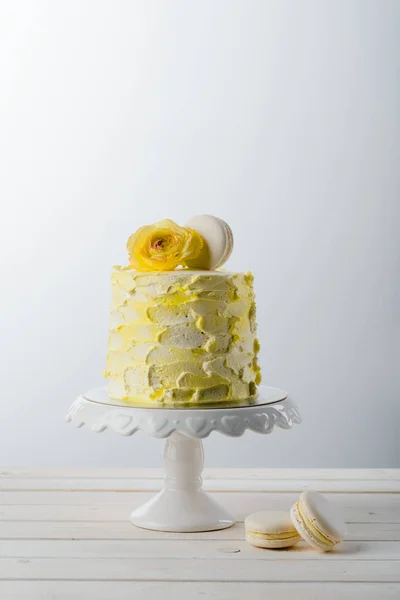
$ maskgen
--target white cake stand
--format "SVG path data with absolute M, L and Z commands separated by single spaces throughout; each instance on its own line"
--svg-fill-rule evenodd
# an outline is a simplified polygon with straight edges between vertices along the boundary
M 296 423 L 300 423 L 300 416 L 295 405 L 284 391 L 260 385 L 257 404 L 229 408 L 173 409 L 134 407 L 109 399 L 105 387 L 95 388 L 77 398 L 69 410 L 66 420 L 78 427 L 85 426 L 95 432 L 101 432 L 109 428 L 120 435 L 129 436 L 140 430 L 154 437 L 167 439 L 164 452 L 165 484 L 163 490 L 150 500 L 133 511 L 129 520 L 136 526 L 153 530 L 177 532 L 195 532 L 216 530 L 229 527 L 235 523 L 235 518 L 202 489 L 202 473 L 204 462 L 202 438 L 207 437 L 213 430 L 232 437 L 242 436 L 246 429 L 263 434 L 271 433 L 275 426 L 288 430 Z

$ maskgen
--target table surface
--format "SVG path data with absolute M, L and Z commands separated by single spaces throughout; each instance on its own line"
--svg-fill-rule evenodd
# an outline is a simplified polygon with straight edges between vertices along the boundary
M 162 487 L 162 471 L 153 469 L 1 469 L 0 475 L 0 600 L 16 599 L 89 600 L 162 599 L 185 600 L 208 597 L 218 600 L 241 600 L 247 595 L 261 599 L 287 600 L 293 594 L 296 600 L 373 599 L 400 598 L 400 470 L 274 469 L 205 469 L 204 487 L 237 515 L 238 523 L 232 528 L 220 531 L 191 534 L 162 533 L 137 529 L 127 521 L 131 510 Z M 318 554 L 302 542 L 290 550 L 264 550 L 251 547 L 244 540 L 244 518 L 251 512 L 264 509 L 288 510 L 303 489 L 316 489 L 344 508 L 348 529 L 348 539 L 332 554 Z

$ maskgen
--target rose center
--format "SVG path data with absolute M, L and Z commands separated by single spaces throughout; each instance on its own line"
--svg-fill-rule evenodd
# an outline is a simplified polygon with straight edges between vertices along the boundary
M 154 247 L 158 250 L 162 250 L 164 248 L 165 244 L 165 240 L 161 239 L 159 239 L 154 243 Z

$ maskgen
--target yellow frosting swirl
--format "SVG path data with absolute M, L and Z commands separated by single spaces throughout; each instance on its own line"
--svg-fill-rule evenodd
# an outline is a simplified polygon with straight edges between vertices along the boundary
M 131 269 L 115 268 L 112 277 L 112 305 L 110 335 L 106 374 L 110 396 L 134 404 L 160 406 L 189 406 L 224 402 L 239 403 L 256 397 L 260 374 L 257 358 L 259 346 L 256 336 L 253 278 L 251 274 L 202 271 L 179 270 L 172 272 L 138 273 Z
M 185 266 L 187 260 L 192 260 L 198 256 L 203 246 L 203 240 L 198 232 L 189 228 L 181 227 L 169 219 L 165 219 L 157 223 L 139 228 L 136 232 L 129 237 L 127 244 L 130 265 L 138 271 L 166 271 L 173 270 L 180 265 Z

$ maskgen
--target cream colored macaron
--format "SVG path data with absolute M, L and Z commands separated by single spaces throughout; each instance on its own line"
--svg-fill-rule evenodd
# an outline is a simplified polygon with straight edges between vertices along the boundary
M 191 218 L 184 226 L 196 230 L 201 236 L 204 242 L 203 248 L 199 256 L 195 259 L 186 261 L 187 267 L 194 268 L 212 270 L 219 268 L 228 260 L 233 248 L 233 236 L 232 231 L 227 223 L 221 219 L 211 215 L 200 215 Z
M 346 532 L 346 526 L 342 515 L 340 509 L 331 503 L 323 496 L 317 492 L 313 491 L 305 491 L 300 496 L 298 502 L 291 508 L 291 516 L 293 523 L 301 537 L 311 546 L 320 551 L 325 552 L 333 550 L 335 546 L 344 539 Z
M 288 513 L 281 511 L 262 511 L 249 515 L 245 521 L 246 539 L 251 545 L 259 547 L 271 549 L 289 547 L 295 545 L 301 539 L 294 526 Z

